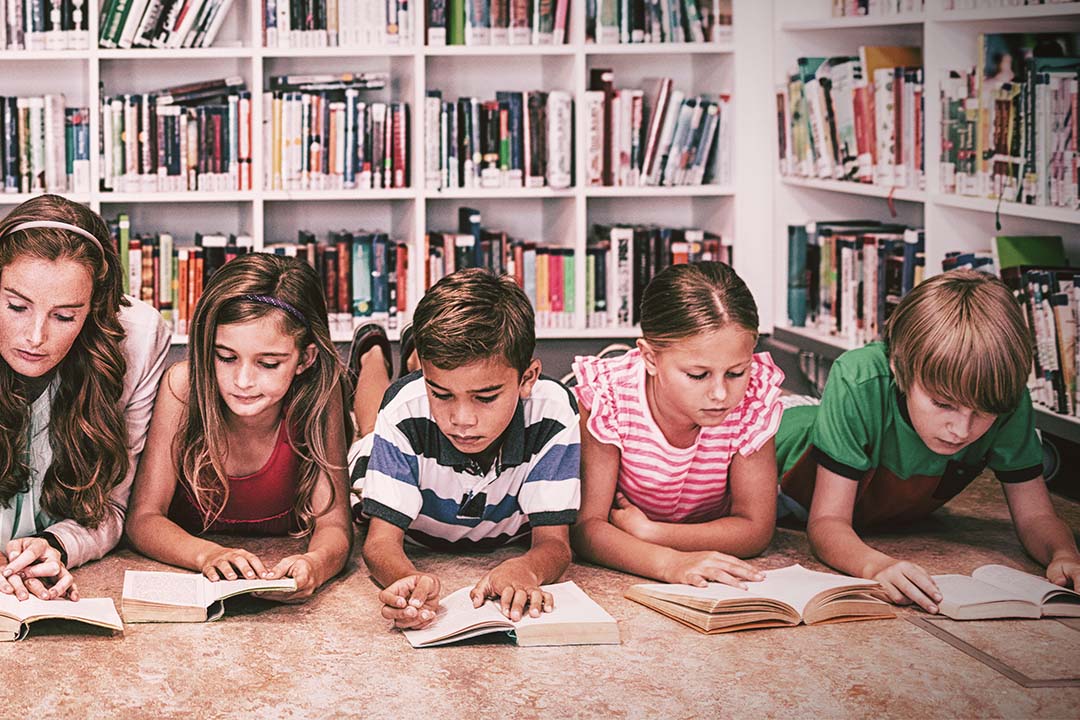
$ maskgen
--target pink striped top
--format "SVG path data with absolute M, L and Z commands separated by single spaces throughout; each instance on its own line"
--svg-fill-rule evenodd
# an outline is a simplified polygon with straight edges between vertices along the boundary
M 572 367 L 578 383 L 574 390 L 581 404 L 591 411 L 587 429 L 598 441 L 619 447 L 622 453 L 617 488 L 652 520 L 664 522 L 702 522 L 729 514 L 731 506 L 727 483 L 728 470 L 736 452 L 746 456 L 761 448 L 777 432 L 781 418 L 780 387 L 785 375 L 766 352 L 755 354 L 750 369 L 750 377 L 745 396 L 719 426 L 700 429 L 695 445 L 688 448 L 676 448 L 669 443 L 654 420 L 646 399 L 645 386 L 646 370 L 638 349 L 616 358 L 577 357 Z

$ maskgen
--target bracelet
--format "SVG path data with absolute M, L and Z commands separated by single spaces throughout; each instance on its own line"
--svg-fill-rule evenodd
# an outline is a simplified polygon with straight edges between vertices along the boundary
M 48 544 L 59 552 L 61 563 L 66 566 L 68 559 L 67 552 L 59 538 L 53 533 L 46 531 L 42 531 L 35 534 L 34 537 L 45 539 Z

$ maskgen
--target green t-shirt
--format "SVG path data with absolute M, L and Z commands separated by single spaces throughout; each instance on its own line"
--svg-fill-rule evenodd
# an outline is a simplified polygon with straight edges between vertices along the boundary
M 1011 413 L 999 416 L 984 435 L 954 455 L 939 455 L 928 448 L 915 431 L 908 416 L 906 402 L 894 380 L 883 343 L 875 343 L 845 353 L 833 364 L 820 405 L 795 407 L 785 411 L 775 440 L 783 493 L 804 508 L 809 508 L 818 464 L 859 483 L 853 522 L 858 526 L 903 524 L 927 515 L 963 490 L 986 466 L 992 469 L 1001 482 L 1022 482 L 1039 476 L 1042 471 L 1042 450 L 1035 430 L 1030 395 L 1025 391 L 1018 407 Z

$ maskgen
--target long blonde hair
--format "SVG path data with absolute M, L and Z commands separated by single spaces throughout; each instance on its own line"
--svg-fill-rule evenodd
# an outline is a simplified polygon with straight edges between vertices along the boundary
M 56 195 L 40 195 L 17 206 L 0 223 L 0 271 L 21 257 L 73 262 L 85 268 L 94 282 L 86 322 L 66 356 L 55 368 L 60 380 L 50 408 L 49 437 L 53 455 L 51 465 L 45 472 L 40 505 L 51 517 L 72 519 L 86 527 L 96 528 L 105 516 L 110 491 L 125 478 L 130 466 L 124 413 L 120 403 L 127 363 L 121 348 L 125 335 L 118 318 L 121 306 L 129 305 L 122 295 L 122 268 L 104 220 L 94 211 Z M 30 406 L 23 380 L 0 358 L 0 503 L 6 507 L 17 493 L 28 491 L 31 469 L 27 461 Z M 11 231 L 20 224 L 35 221 L 50 221 L 73 225 L 90 233 L 100 242 L 96 243 L 72 231 L 53 227 L 38 227 Z
M 300 479 L 294 511 L 298 527 L 297 536 L 305 536 L 313 530 L 315 518 L 327 512 L 334 503 L 333 490 L 325 508 L 314 508 L 313 497 L 320 474 L 338 469 L 329 461 L 326 443 L 328 407 L 335 392 L 340 392 L 341 363 L 330 337 L 326 306 L 319 279 L 313 268 L 297 259 L 262 253 L 250 253 L 224 264 L 210 279 L 194 311 L 189 340 L 189 390 L 186 410 L 173 448 L 175 463 L 181 482 L 186 484 L 207 528 L 218 518 L 229 498 L 229 486 L 224 462 L 228 452 L 225 403 L 219 392 L 214 363 L 215 341 L 219 326 L 252 321 L 268 316 L 277 318 L 281 332 L 292 338 L 301 352 L 312 343 L 317 350 L 313 364 L 294 379 L 283 401 L 290 445 L 300 459 Z M 267 303 L 267 298 L 280 301 L 283 307 Z M 304 319 L 294 316 L 285 306 L 298 312 Z M 244 296 L 260 296 L 262 302 Z

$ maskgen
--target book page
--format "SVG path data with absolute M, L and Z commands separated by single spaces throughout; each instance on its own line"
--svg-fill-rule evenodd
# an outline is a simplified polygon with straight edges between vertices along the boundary
M 204 606 L 208 607 L 212 602 L 228 598 L 240 594 L 261 591 L 296 591 L 295 579 L 289 577 L 272 580 L 262 580 L 258 579 L 250 580 L 241 579 L 235 580 L 221 580 L 213 582 L 203 578 L 205 584 L 202 590 L 205 601 Z
M 202 574 L 148 571 L 138 571 L 126 570 L 125 575 L 123 593 L 123 599 L 171 606 L 188 607 L 206 607 L 210 602 L 203 602 L 201 588 L 206 581 Z
M 32 596 L 23 602 L 11 595 L 0 594 L 0 612 L 21 621 L 49 618 L 55 618 L 79 620 L 116 629 L 122 629 L 123 625 L 111 598 L 87 598 L 74 602 L 62 599 L 45 601 Z
M 765 572 L 766 580 L 757 582 L 746 582 L 747 590 L 720 583 L 711 583 L 704 588 L 680 584 L 652 584 L 636 586 L 660 598 L 678 597 L 717 601 L 737 601 L 761 599 L 778 601 L 791 606 L 801 617 L 808 602 L 821 591 L 839 588 L 877 587 L 877 582 L 829 573 L 811 571 L 797 564 L 783 568 Z
M 470 594 L 472 586 L 467 586 L 441 598 L 436 620 L 430 626 L 417 630 L 403 630 L 404 634 L 413 647 L 420 647 L 452 639 L 463 639 L 480 633 L 463 634 L 467 631 L 480 627 L 510 630 L 514 627 L 509 620 L 505 618 L 494 603 L 489 601 L 479 608 L 474 608 Z
M 1015 597 L 1019 597 L 1038 605 L 1043 604 L 1051 594 L 1061 593 L 1068 594 L 1072 592 L 1047 580 L 1025 572 L 1001 565 L 983 565 L 972 573 L 972 577 L 980 581 L 1006 590 Z
M 973 577 L 951 574 L 931 576 L 943 595 L 943 603 L 951 603 L 959 607 L 995 602 L 1020 600 L 1024 599 L 1021 595 L 1010 590 L 984 582 Z M 1039 604 L 1037 599 L 1034 604 Z
M 552 594 L 554 605 L 554 610 L 534 618 L 527 614 L 513 626 L 520 628 L 535 625 L 600 622 L 615 622 L 613 617 L 609 614 L 573 582 L 568 582 L 542 586 L 542 589 Z M 489 601 L 493 606 L 495 602 Z

